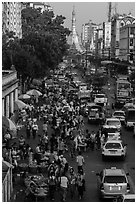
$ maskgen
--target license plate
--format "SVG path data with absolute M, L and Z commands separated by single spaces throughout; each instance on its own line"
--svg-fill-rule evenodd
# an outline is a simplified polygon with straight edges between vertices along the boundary
M 111 189 L 110 190 L 118 191 L 116 190 L 118 190 L 118 186 L 113 186 L 109 188 Z
M 117 152 L 115 151 L 109 151 L 110 153 L 115 154 Z

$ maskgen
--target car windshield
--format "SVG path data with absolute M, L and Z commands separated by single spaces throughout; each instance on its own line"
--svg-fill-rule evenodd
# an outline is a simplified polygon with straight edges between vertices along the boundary
M 104 95 L 102 94 L 98 95 L 96 95 L 96 98 L 104 98 Z
M 115 126 L 120 125 L 120 122 L 118 121 L 107 121 L 107 125 L 114 125 Z
M 124 113 L 122 112 L 115 112 L 114 115 L 117 116 L 124 116 Z
M 108 128 L 105 130 L 109 133 L 114 133 L 118 132 L 117 128 Z
M 121 147 L 120 143 L 108 143 L 105 145 L 105 149 L 121 149 Z
M 125 176 L 105 176 L 104 181 L 104 183 L 126 183 L 126 179 Z

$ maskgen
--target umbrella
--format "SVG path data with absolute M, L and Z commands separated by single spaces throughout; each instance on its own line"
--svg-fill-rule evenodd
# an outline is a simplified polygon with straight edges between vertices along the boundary
M 18 100 L 14 102 L 15 107 L 14 105 L 15 109 L 16 110 L 23 109 L 24 108 L 30 106 L 26 104 L 20 100 Z
M 28 90 L 27 94 L 33 96 L 37 96 L 37 97 L 42 95 L 42 93 L 40 91 L 33 89 L 29 91 Z
M 16 126 L 10 119 L 5 116 L 2 116 L 2 126 L 9 129 L 11 131 L 16 131 Z
M 23 94 L 19 96 L 19 99 L 30 99 L 30 96 L 26 94 Z

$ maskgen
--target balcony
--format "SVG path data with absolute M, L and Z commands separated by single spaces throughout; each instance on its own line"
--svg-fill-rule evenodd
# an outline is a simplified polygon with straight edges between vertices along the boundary
M 13 81 L 17 80 L 17 72 L 15 71 L 7 70 L 3 70 L 2 73 L 2 86 L 4 86 L 12 82 Z

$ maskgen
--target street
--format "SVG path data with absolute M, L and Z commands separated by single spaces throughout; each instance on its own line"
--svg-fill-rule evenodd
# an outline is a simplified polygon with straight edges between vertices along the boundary
M 110 160 L 102 161 L 101 152 L 101 150 L 96 150 L 92 151 L 88 148 L 86 152 L 82 152 L 85 159 L 85 164 L 84 168 L 86 185 L 86 190 L 84 194 L 83 202 L 100 202 L 99 197 L 97 191 L 97 178 L 96 173 L 100 172 L 102 169 L 107 168 L 113 167 L 122 168 L 124 169 L 126 173 L 129 172 L 129 176 L 128 177 L 131 189 L 131 193 L 135 193 L 135 140 L 133 136 L 133 132 L 131 131 L 127 131 L 123 126 L 122 129 L 122 139 L 127 145 L 127 156 L 124 162 L 119 159 L 114 158 Z M 77 169 L 76 158 L 70 158 L 69 152 L 66 151 L 65 154 L 64 154 L 69 164 L 69 166 L 72 166 L 75 170 L 77 173 Z M 97 132 L 99 128 L 99 126 L 94 124 L 89 124 L 86 117 L 84 119 L 85 126 L 85 130 L 87 129 L 91 132 L 93 129 L 96 133 Z M 26 138 L 26 142 L 28 143 L 35 149 L 39 141 L 39 140 L 38 136 L 35 140 Z M 113 85 L 111 82 L 110 88 L 110 92 L 106 92 L 110 103 L 114 102 L 114 98 L 112 97 L 113 93 Z M 73 200 L 71 200 L 70 196 L 68 193 L 66 202 L 74 202 L 79 201 L 77 195 L 74 196 Z M 42 134 L 42 122 L 38 120 L 38 124 L 39 128 L 38 134 Z M 57 191 L 55 195 L 55 200 L 56 202 L 60 201 L 60 197 Z M 23 197 L 21 197 L 20 196 L 20 191 L 17 195 L 17 201 L 22 201 Z M 23 135 L 27 134 L 25 132 L 25 128 L 23 128 L 19 133 L 19 135 L 23 134 Z M 49 126 L 48 131 L 49 138 L 51 135 L 51 130 Z M 78 72 L 79 78 L 81 80 L 83 80 L 79 74 Z M 18 187 L 17 186 L 17 191 L 19 191 Z M 22 191 L 21 192 L 21 196 L 22 196 Z M 21 188 L 22 189 L 22 185 Z

